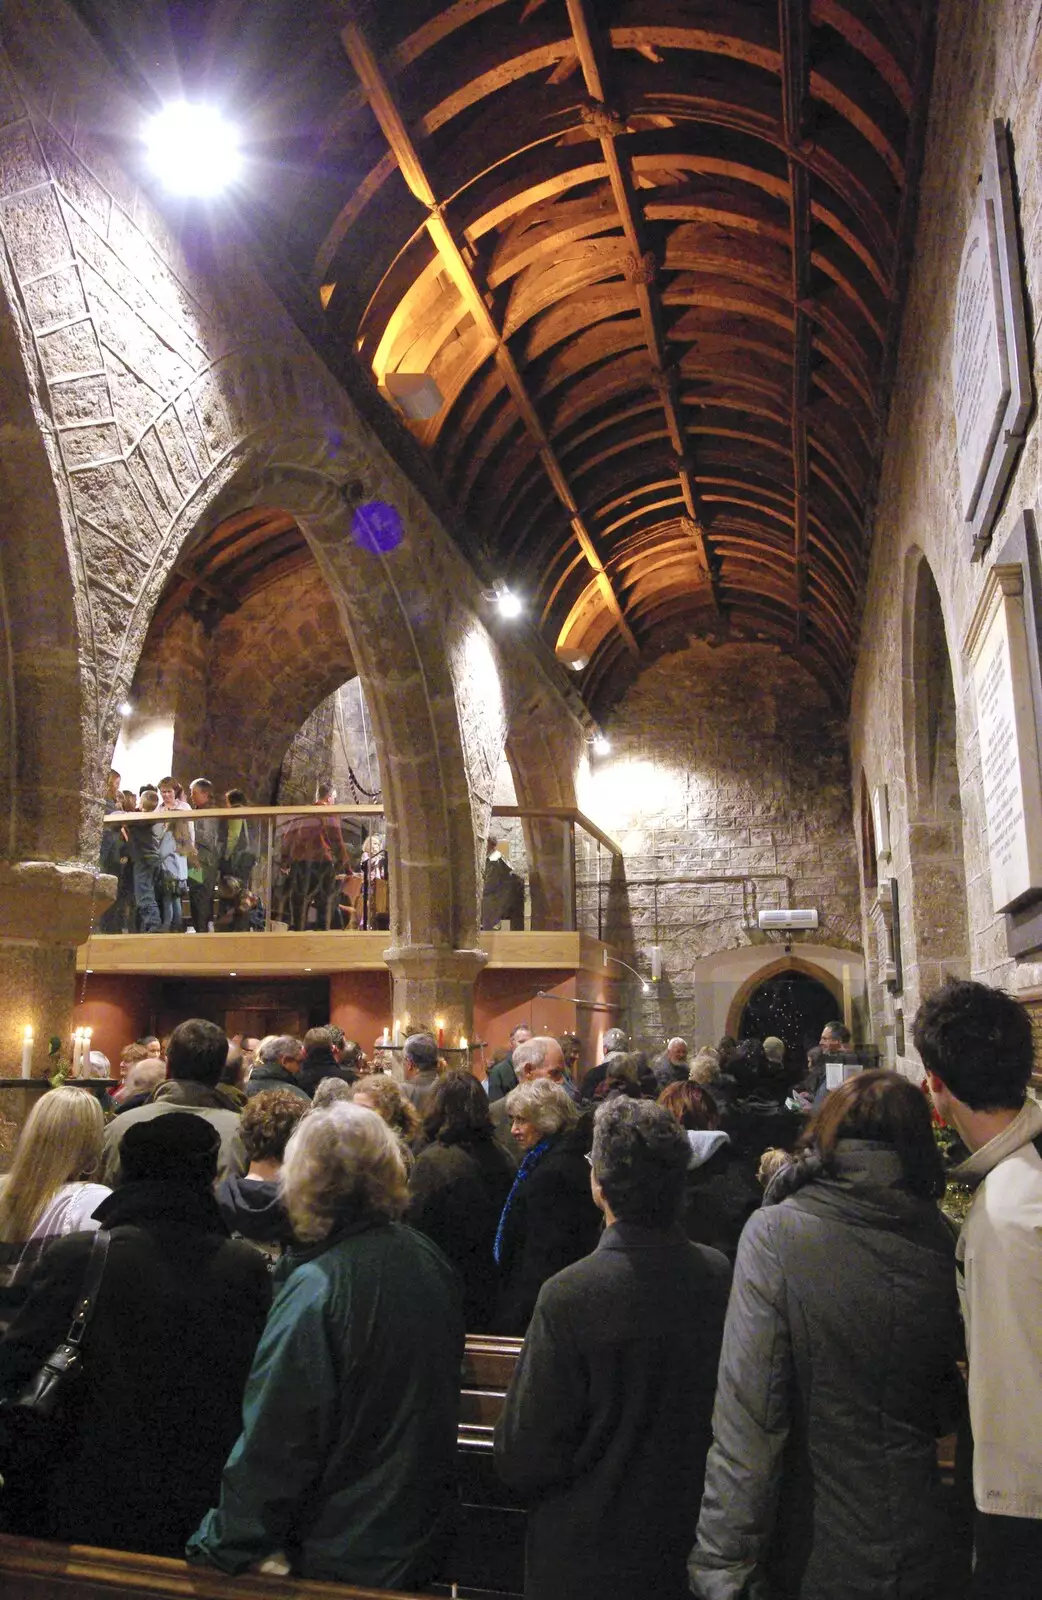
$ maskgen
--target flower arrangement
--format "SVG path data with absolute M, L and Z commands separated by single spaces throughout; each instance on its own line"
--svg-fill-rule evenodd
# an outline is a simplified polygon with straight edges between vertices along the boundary
M 52 1088 L 61 1088 L 72 1072 L 71 1063 L 62 1053 L 62 1039 L 58 1035 L 54 1035 L 49 1038 L 48 1053 L 52 1070 L 49 1081 Z
M 928 1099 L 934 1136 L 946 1173 L 963 1161 L 969 1153 L 959 1137 L 958 1133 L 944 1122 L 930 1097 L 928 1082 L 924 1077 L 920 1086 Z M 957 1227 L 961 1227 L 966 1218 L 973 1198 L 974 1190 L 972 1186 L 948 1177 L 945 1193 L 940 1202 L 940 1209 Z

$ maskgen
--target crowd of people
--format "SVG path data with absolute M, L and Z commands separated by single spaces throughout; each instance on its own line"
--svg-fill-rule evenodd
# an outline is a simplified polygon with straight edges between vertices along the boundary
M 913 1030 L 927 1083 L 868 1068 L 827 1089 L 823 1064 L 852 1043 L 837 1022 L 797 1071 L 780 1040 L 721 1042 L 693 1053 L 677 1038 L 650 1062 L 616 1029 L 604 1037 L 604 1058 L 582 1073 L 580 1041 L 515 1031 L 486 1081 L 446 1066 L 430 1031 L 410 1035 L 393 1074 L 332 1027 L 238 1042 L 199 1018 L 126 1050 L 110 1108 L 78 1086 L 51 1090 L 33 1106 L 0 1196 L 0 1398 L 16 1399 L 64 1337 L 102 1230 L 109 1244 L 60 1459 L 21 1463 L 0 1404 L 0 1521 L 8 1532 L 187 1558 L 232 1573 L 255 1570 L 393 1589 L 420 1589 L 450 1574 L 460 1370 L 465 1330 L 524 1338 L 495 1439 L 496 1471 L 528 1509 L 525 1583 L 528 1600 L 698 1595 L 703 1600 L 1022 1600 L 1040 1595 L 1042 1423 L 1042 1110 L 1028 1094 L 1034 1054 L 1028 1013 L 1002 991 L 954 979 L 922 1005 Z M 959 1239 L 938 1207 L 947 1179 L 932 1121 L 940 1116 L 963 1142 L 959 1179 L 978 1188 Z M 977 1516 L 938 1476 L 937 1438 L 961 1434 L 958 1483 L 971 1483 Z
M 208 778 L 199 777 L 186 786 L 169 775 L 136 791 L 121 788 L 121 775 L 112 770 L 105 798 L 107 812 L 125 817 L 164 813 L 154 823 L 109 821 L 103 828 L 99 866 L 117 879 L 117 898 L 97 922 L 99 933 L 218 932 L 263 931 L 268 919 L 258 868 L 262 841 L 257 819 L 235 814 L 250 808 L 245 791 L 235 787 L 219 795 Z M 310 812 L 278 819 L 272 856 L 271 917 L 279 927 L 297 930 L 388 927 L 387 855 L 381 835 L 346 830 L 340 816 Z M 320 782 L 316 789 L 315 806 L 336 807 L 338 794 L 331 782 Z M 229 816 L 192 815 L 226 810 Z

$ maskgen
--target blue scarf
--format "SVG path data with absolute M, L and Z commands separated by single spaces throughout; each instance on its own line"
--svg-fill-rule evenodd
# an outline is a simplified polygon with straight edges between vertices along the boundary
M 502 1249 L 507 1220 L 516 1199 L 521 1185 L 527 1178 L 551 1145 L 551 1138 L 545 1137 L 532 1147 L 523 1158 L 514 1181 L 503 1208 L 497 1229 L 493 1250 L 494 1259 L 497 1265 L 501 1263 Z

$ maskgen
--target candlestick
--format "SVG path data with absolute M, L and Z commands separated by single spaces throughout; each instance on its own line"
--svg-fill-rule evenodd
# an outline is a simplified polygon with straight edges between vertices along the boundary
M 31 1078 L 32 1069 L 32 1058 L 34 1037 L 32 1025 L 27 1025 L 24 1030 L 21 1067 L 21 1072 L 23 1079 Z

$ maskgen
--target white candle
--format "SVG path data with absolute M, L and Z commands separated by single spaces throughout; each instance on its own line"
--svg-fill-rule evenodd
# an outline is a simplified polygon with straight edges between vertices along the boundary
M 80 1075 L 90 1076 L 90 1059 L 92 1032 L 92 1027 L 83 1028 L 80 1063 Z
M 384 1047 L 388 1046 L 391 1041 L 390 1029 L 388 1025 L 385 1025 L 381 1042 Z
M 32 1058 L 34 1038 L 32 1025 L 27 1025 L 24 1030 L 21 1066 L 21 1074 L 24 1079 L 30 1078 L 32 1071 Z
M 400 1046 L 401 1042 L 401 1032 L 399 1019 L 395 1017 L 393 1031 L 393 1043 L 395 1047 Z
M 465 1036 L 461 1036 L 459 1043 L 459 1048 L 461 1052 L 466 1052 L 468 1049 L 468 1041 Z

